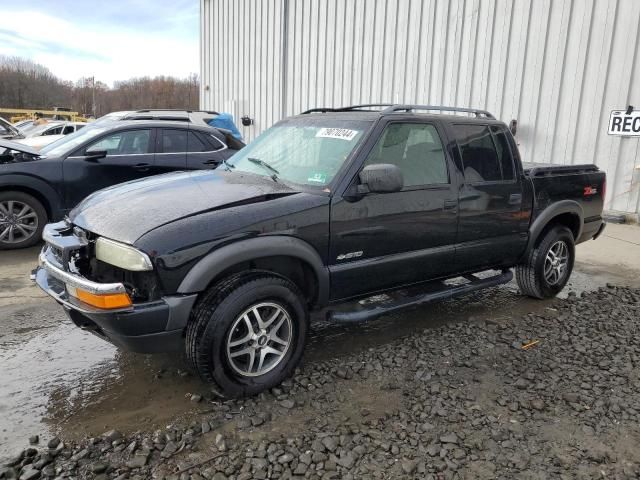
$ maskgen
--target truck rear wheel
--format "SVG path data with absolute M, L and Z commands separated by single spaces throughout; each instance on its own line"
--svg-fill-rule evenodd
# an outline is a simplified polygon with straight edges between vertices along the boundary
M 556 225 L 548 230 L 535 248 L 530 251 L 525 261 L 516 267 L 516 277 L 518 285 L 523 293 L 531 297 L 541 299 L 554 297 L 563 289 L 570 277 L 573 268 L 575 256 L 575 248 L 573 234 L 567 227 Z
M 308 314 L 305 301 L 295 284 L 285 278 L 265 272 L 256 271 L 232 276 L 207 292 L 195 307 L 187 327 L 186 342 L 186 354 L 202 379 L 218 386 L 218 393 L 225 397 L 239 397 L 253 395 L 277 385 L 293 373 L 303 354 L 308 326 Z

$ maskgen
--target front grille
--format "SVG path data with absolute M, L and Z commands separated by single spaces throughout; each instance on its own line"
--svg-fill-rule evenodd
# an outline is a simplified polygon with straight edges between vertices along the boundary
M 58 222 L 60 223 L 47 225 L 43 236 L 47 244 L 46 248 L 49 260 L 58 263 L 58 267 L 67 272 L 78 275 L 93 282 L 102 283 L 122 283 L 134 302 L 144 302 L 159 299 L 161 294 L 155 272 L 133 272 L 102 262 L 95 258 L 95 247 L 96 235 L 71 224 L 67 222 Z

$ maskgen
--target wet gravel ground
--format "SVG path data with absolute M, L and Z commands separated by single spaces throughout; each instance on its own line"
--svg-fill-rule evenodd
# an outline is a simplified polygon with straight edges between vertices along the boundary
M 639 478 L 640 470 L 640 289 L 606 286 L 597 291 L 552 302 L 537 313 L 512 315 L 508 318 L 465 319 L 415 331 L 390 342 L 330 360 L 309 362 L 281 387 L 255 398 L 220 402 L 213 393 L 194 394 L 184 400 L 200 407 L 200 416 L 184 424 L 179 422 L 153 432 L 137 432 L 125 435 L 113 430 L 96 437 L 75 442 L 56 438 L 31 438 L 32 446 L 20 452 L 0 469 L 0 478 L 194 479 L 237 480 L 276 478 L 342 479 L 377 478 Z

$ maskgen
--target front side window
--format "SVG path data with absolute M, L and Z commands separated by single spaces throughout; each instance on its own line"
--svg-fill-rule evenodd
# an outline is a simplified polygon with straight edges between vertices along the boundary
M 474 183 L 502 181 L 503 178 L 500 160 L 490 129 L 487 125 L 454 125 L 453 128 L 455 132 L 464 170 L 465 180 L 469 183 Z
M 185 153 L 187 150 L 187 130 L 170 129 L 164 129 L 162 135 L 162 153 Z
M 103 125 L 98 126 L 93 125 L 81 131 L 77 131 L 64 137 L 49 145 L 40 150 L 41 155 L 51 156 L 66 155 L 73 152 L 88 141 L 104 133 L 109 130 L 109 127 Z
M 405 187 L 440 184 L 445 184 L 449 183 L 446 159 L 443 146 L 435 127 L 429 124 L 407 123 L 393 123 L 386 127 L 380 138 L 366 160 L 365 165 L 384 163 L 396 165 L 402 171 Z
M 108 155 L 121 155 L 144 154 L 149 152 L 149 148 L 150 130 L 145 129 L 143 130 L 134 130 L 120 131 L 102 138 L 93 144 L 87 147 L 87 150 L 99 151 L 106 150 Z
M 61 126 L 57 127 L 55 127 L 45 131 L 42 135 L 44 136 L 53 135 L 58 135 L 62 133 L 62 131 L 63 127 Z
M 349 157 L 372 124 L 368 121 L 354 121 L 331 118 L 314 118 L 310 114 L 308 118 L 285 121 L 269 129 L 247 146 L 231 157 L 227 162 L 232 171 L 244 171 L 266 176 L 312 187 L 324 187 L 330 183 Z

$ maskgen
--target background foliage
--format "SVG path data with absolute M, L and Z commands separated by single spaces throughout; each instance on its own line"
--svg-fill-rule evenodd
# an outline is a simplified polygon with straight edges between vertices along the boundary
M 55 106 L 66 107 L 84 114 L 92 114 L 95 94 L 95 115 L 100 116 L 113 111 L 152 108 L 198 109 L 198 99 L 199 79 L 195 74 L 187 78 L 178 78 L 167 76 L 134 78 L 115 82 L 113 88 L 91 77 L 82 78 L 74 83 L 57 78 L 44 66 L 19 57 L 0 56 L 0 108 L 19 108 L 47 110 Z

